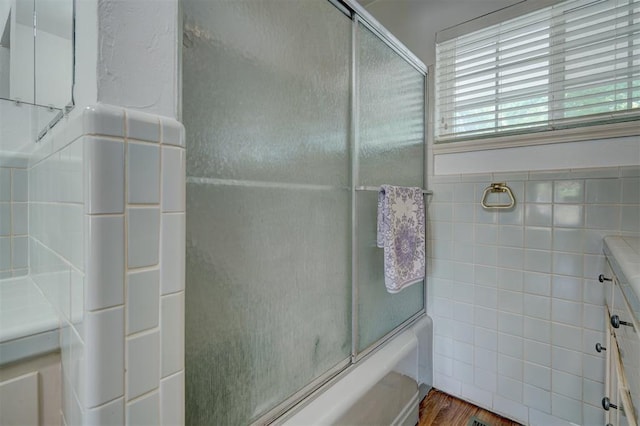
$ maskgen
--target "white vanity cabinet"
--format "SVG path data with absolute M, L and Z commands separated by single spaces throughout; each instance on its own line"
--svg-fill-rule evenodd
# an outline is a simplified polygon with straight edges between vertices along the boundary
M 55 352 L 19 361 L 0 367 L 0 426 L 55 426 L 61 424 L 61 361 L 59 352 Z
M 640 247 L 638 238 L 618 237 L 605 237 L 605 251 L 607 258 L 607 269 L 598 279 L 606 286 L 606 303 L 605 316 L 607 334 L 606 351 L 607 374 L 602 406 L 606 411 L 606 424 L 638 426 L 640 395 L 640 304 L 634 284 L 636 277 L 640 283 Z M 596 350 L 606 350 L 601 347 L 596 347 Z

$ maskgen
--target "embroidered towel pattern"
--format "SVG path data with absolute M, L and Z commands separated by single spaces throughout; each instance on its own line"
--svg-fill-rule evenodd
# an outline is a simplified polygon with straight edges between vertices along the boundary
M 384 249 L 384 265 L 385 285 L 389 293 L 396 293 L 411 285 L 422 281 L 425 276 L 425 215 L 422 188 L 400 187 L 388 185 L 382 185 L 378 193 L 377 240 L 377 246 Z

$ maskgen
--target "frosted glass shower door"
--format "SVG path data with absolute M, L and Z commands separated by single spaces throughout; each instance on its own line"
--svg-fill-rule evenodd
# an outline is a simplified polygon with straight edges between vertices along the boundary
M 351 20 L 325 0 L 215 1 L 184 0 L 183 115 L 187 138 L 186 423 L 194 425 L 240 425 L 257 419 L 330 370 L 347 365 L 351 349 L 350 216 L 349 97 Z
M 424 163 L 424 112 L 425 77 L 363 24 L 359 23 L 358 33 L 359 125 L 358 185 L 378 187 L 382 184 L 423 187 Z M 373 191 L 358 191 L 356 202 L 357 215 L 358 277 L 357 309 L 358 313 L 358 351 L 363 351 L 424 308 L 424 284 L 415 284 L 396 294 L 389 294 L 384 286 L 383 251 L 376 247 L 376 229 L 377 193 Z

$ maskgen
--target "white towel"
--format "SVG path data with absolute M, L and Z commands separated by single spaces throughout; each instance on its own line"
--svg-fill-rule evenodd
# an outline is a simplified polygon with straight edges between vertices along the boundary
M 401 187 L 386 185 L 382 185 L 378 193 L 377 240 L 377 246 L 384 249 L 384 263 L 385 285 L 389 293 L 396 293 L 409 286 L 425 279 L 425 217 L 423 195 L 422 189 L 413 187 Z

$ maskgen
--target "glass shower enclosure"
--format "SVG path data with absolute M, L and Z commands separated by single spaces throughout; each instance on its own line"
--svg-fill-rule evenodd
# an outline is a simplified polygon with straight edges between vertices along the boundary
M 424 312 L 424 282 L 393 295 L 386 292 L 383 281 L 382 250 L 375 247 L 377 192 L 355 190 L 387 184 L 423 187 L 424 179 L 425 68 L 350 8 L 327 0 L 223 1 L 185 0 L 182 5 L 184 14 L 182 114 L 187 136 L 186 411 L 188 424 L 241 424 L 269 422 L 380 344 L 388 336 Z

